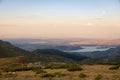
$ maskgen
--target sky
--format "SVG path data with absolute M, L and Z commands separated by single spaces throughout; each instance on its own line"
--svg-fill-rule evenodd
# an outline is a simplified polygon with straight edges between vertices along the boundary
M 0 0 L 0 39 L 7 38 L 55 38 L 76 38 L 81 39 L 79 38 L 102 39 L 120 39 L 120 0 Z

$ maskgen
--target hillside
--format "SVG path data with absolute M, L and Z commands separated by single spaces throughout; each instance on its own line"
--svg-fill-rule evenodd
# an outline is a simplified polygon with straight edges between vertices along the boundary
M 11 43 L 3 41 L 0 41 L 0 58 L 15 57 L 21 56 L 23 57 L 18 57 L 21 59 L 25 61 L 26 62 L 37 62 L 39 61 L 43 63 L 54 62 L 62 62 L 69 63 L 78 62 L 82 60 L 87 58 L 87 57 L 79 55 L 71 54 L 63 52 L 58 50 L 52 49 L 39 49 L 32 52 L 27 51 L 16 47 L 11 44 Z
M 69 70 L 65 68 L 57 69 L 56 68 L 50 69 L 38 69 L 38 66 L 35 70 L 23 71 L 17 71 L 13 73 L 15 74 L 11 74 L 3 72 L 2 73 L 2 74 L 0 78 L 0 80 L 120 80 L 120 69 L 115 70 L 111 70 L 108 68 L 115 67 L 114 65 L 79 65 L 76 67 L 80 67 L 84 70 L 78 71 L 67 71 Z
M 37 49 L 55 49 L 63 51 L 69 51 L 74 50 L 83 49 L 78 45 L 56 45 L 42 44 L 35 44 L 31 43 L 33 44 L 29 43 L 23 43 L 25 44 L 21 43 L 16 43 L 12 42 L 15 46 L 21 48 L 25 50 L 32 51 L 36 50 Z M 64 43 L 63 42 L 63 44 L 64 44 Z
M 78 62 L 82 60 L 89 58 L 87 57 L 75 54 L 72 54 L 64 52 L 54 49 L 38 49 L 34 51 L 33 52 L 33 53 L 38 55 L 41 56 L 39 55 L 46 56 L 51 56 L 52 58 L 50 59 L 56 59 L 54 58 L 60 57 L 64 59 L 65 59 L 72 61 L 70 60 L 75 61 L 77 62 L 78 60 Z M 53 56 L 54 56 L 54 57 L 53 58 Z
M 24 50 L 16 47 L 11 44 L 8 42 L 0 40 L 0 58 L 10 57 L 23 56 L 24 56 L 30 53 L 30 52 Z
M 106 57 L 108 56 L 102 57 L 100 57 L 90 58 L 82 61 L 82 63 L 94 64 L 99 63 L 112 63 L 110 64 L 114 63 L 112 64 L 116 63 L 116 64 L 120 63 L 120 55 L 116 56 L 112 56 Z
M 18 58 L 21 60 L 21 59 L 24 60 L 26 62 L 40 62 L 44 63 L 57 62 L 72 63 L 81 62 L 85 63 L 83 62 L 87 63 L 85 62 L 90 63 L 97 63 L 101 62 L 99 63 L 106 62 L 120 62 L 120 46 L 116 47 L 118 48 L 113 48 L 106 51 L 103 51 L 99 52 L 101 51 L 86 53 L 78 53 L 80 54 L 74 53 L 69 53 L 63 52 L 59 50 L 53 49 L 38 49 L 32 52 L 27 51 L 16 47 L 11 44 L 11 43 L 3 41 L 0 40 L 0 58 L 14 57 L 23 56 Z

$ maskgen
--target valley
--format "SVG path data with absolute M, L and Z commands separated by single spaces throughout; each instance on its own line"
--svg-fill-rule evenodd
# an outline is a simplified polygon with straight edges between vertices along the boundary
M 120 80 L 120 0 L 0 0 L 0 80 Z
M 13 45 L 9 42 L 3 41 L 1 39 L 0 44 L 0 80 L 14 80 L 12 79 L 19 80 L 61 80 L 119 80 L 120 78 L 120 48 L 119 46 L 103 51 L 84 52 L 77 52 L 79 53 L 71 52 L 67 52 L 55 49 L 37 49 L 33 51 L 28 51 L 17 47 Z M 109 47 L 99 46 L 92 46 L 93 47 L 101 49 L 101 48 L 104 49 Z M 71 46 L 65 47 L 62 46 L 62 50 L 66 48 L 66 49 L 70 49 Z M 82 51 L 83 48 L 84 47 L 80 47 Z M 87 46 L 87 48 L 90 47 L 92 47 L 91 46 Z M 21 61 L 25 61 L 23 62 L 21 64 Z

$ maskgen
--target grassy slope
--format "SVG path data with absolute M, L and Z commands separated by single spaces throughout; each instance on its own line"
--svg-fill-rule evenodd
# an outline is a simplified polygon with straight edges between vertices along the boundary
M 99 80 L 119 80 L 120 78 L 120 69 L 118 70 L 109 70 L 109 67 L 112 67 L 109 65 L 84 65 L 80 66 L 84 69 L 82 71 L 70 72 L 65 69 L 46 69 L 44 70 L 48 72 L 49 73 L 62 72 L 67 75 L 60 77 L 54 77 L 53 79 L 45 78 L 41 78 L 40 75 L 36 75 L 35 72 L 30 71 L 26 71 L 22 72 L 23 71 L 19 72 L 16 72 L 17 76 L 16 77 L 2 78 L 0 79 L 3 80 L 13 79 L 18 80 L 95 80 L 95 77 L 99 75 L 99 73 L 102 77 L 102 79 L 96 79 Z M 87 77 L 83 78 L 79 78 L 79 74 L 82 73 L 87 75 Z
M 8 58 L 0 58 L 0 66 L 7 65 L 5 64 L 9 64 L 19 61 L 19 57 L 12 57 Z

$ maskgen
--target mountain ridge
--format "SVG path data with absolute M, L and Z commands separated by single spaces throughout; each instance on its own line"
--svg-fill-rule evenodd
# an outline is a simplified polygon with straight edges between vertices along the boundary
M 82 60 L 87 58 L 88 57 L 77 55 L 79 56 L 77 56 L 73 54 L 71 54 L 57 50 L 53 49 L 48 49 L 50 50 L 44 49 L 41 50 L 39 49 L 32 52 L 27 51 L 16 47 L 11 44 L 11 43 L 4 41 L 0 41 L 0 58 L 15 57 L 23 56 L 19 58 L 21 58 L 21 59 L 26 61 L 27 62 L 35 62 L 40 61 L 45 63 L 50 62 L 63 62 L 67 63 L 67 62 L 69 63 L 74 62 L 78 62 Z
M 3 57 L 10 57 L 23 56 L 27 55 L 29 52 L 30 54 L 30 52 L 22 49 L 14 46 L 10 43 L 5 41 L 0 40 L 0 55 L 1 59 Z
M 84 55 L 82 54 L 71 53 L 63 52 L 59 50 L 53 49 L 38 49 L 32 52 L 24 50 L 25 49 L 18 48 L 14 46 L 10 43 L 5 41 L 0 40 L 0 58 L 15 57 L 22 56 L 22 58 L 21 59 L 26 61 L 27 62 L 35 62 L 40 61 L 44 63 L 55 62 L 59 62 L 72 63 L 76 63 L 76 62 L 80 63 L 81 62 L 86 63 L 86 62 L 90 63 L 103 62 L 120 62 L 120 46 L 117 46 L 119 47 L 108 49 L 110 50 L 99 52 L 101 51 L 90 53 L 84 53 Z

